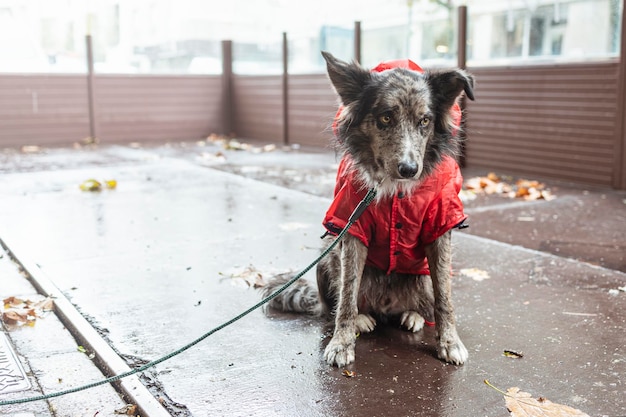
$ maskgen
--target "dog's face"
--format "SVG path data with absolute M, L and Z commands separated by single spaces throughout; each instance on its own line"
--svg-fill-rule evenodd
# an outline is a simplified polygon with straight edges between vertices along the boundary
M 444 155 L 456 156 L 459 147 L 453 133 L 457 130 L 449 110 L 463 91 L 473 101 L 473 77 L 461 70 L 430 72 L 421 73 L 403 68 L 397 68 L 378 73 L 370 71 L 356 64 L 340 61 L 327 52 L 321 52 L 327 63 L 328 75 L 343 105 L 343 109 L 337 121 L 336 132 L 339 148 L 351 156 L 365 183 L 369 186 L 379 185 L 383 189 L 392 193 L 399 189 L 409 190 L 434 169 Z

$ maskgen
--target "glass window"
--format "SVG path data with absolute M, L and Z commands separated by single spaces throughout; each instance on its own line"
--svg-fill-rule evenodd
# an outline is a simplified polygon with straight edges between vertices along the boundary
M 612 58 L 618 56 L 619 48 L 622 2 L 618 0 L 538 0 L 531 2 L 492 2 L 488 8 L 485 0 L 468 1 L 469 20 L 468 43 L 468 57 L 469 65 L 485 65 L 514 63 L 518 64 L 538 62 L 557 61 L 561 62 Z

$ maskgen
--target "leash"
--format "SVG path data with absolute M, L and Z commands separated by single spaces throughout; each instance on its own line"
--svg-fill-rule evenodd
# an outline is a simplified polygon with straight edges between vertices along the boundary
M 238 315 L 216 327 L 189 343 L 178 349 L 162 357 L 152 361 L 130 371 L 120 374 L 98 381 L 73 388 L 53 393 L 26 398 L 4 401 L 0 401 L 0 406 L 12 405 L 17 404 L 49 399 L 85 390 L 106 384 L 115 382 L 127 377 L 144 371 L 150 368 L 184 352 L 220 330 L 232 324 L 241 319 L 270 301 L 279 295 L 308 272 L 326 256 L 339 242 L 374 199 L 376 195 L 376 188 L 371 188 L 354 210 L 345 226 L 329 246 L 311 263 L 273 293 Z

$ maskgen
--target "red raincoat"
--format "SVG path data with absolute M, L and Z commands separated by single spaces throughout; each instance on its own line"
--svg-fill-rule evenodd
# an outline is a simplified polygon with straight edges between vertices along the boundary
M 350 229 L 348 233 L 357 238 L 368 248 L 367 264 L 389 274 L 393 272 L 400 273 L 426 275 L 430 274 L 425 253 L 425 247 L 456 226 L 460 225 L 467 218 L 463 210 L 463 205 L 458 196 L 463 181 L 459 167 L 455 160 L 447 156 L 430 175 L 409 195 L 399 193 L 390 198 L 373 202 Z M 367 191 L 357 178 L 349 157 L 344 157 L 339 166 L 333 201 L 326 214 L 323 223 L 328 232 L 335 235 L 343 229 L 354 209 L 363 198 Z M 400 67 L 423 72 L 419 66 L 409 60 L 399 60 L 380 64 L 373 71 L 379 72 L 393 68 Z M 455 104 L 451 109 L 457 125 L 459 125 L 461 113 L 459 106 Z

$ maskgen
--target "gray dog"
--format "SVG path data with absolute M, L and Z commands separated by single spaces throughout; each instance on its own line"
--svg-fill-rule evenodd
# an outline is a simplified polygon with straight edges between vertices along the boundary
M 375 199 L 334 249 L 317 265 L 317 289 L 301 280 L 272 300 L 269 307 L 280 310 L 334 316 L 335 322 L 334 334 L 325 350 L 324 357 L 329 364 L 341 367 L 355 361 L 356 333 L 373 331 L 378 322 L 396 320 L 411 332 L 421 331 L 425 323 L 436 326 L 438 357 L 453 364 L 463 364 L 469 355 L 457 333 L 451 295 L 451 229 L 463 227 L 466 219 L 458 193 L 462 185 L 462 178 L 456 160 L 459 148 L 458 132 L 461 112 L 456 102 L 462 94 L 473 100 L 473 77 L 462 70 L 440 71 L 423 71 L 409 60 L 384 63 L 372 71 L 355 64 L 341 61 L 323 51 L 331 82 L 342 103 L 333 126 L 337 148 L 342 157 L 337 176 L 334 199 L 323 221 L 328 235 L 337 235 L 346 224 L 352 212 L 371 187 L 377 191 Z M 269 295 L 289 279 L 284 276 L 275 278 L 264 288 L 264 295 Z M 329 244 L 333 237 L 327 236 L 324 243 Z

